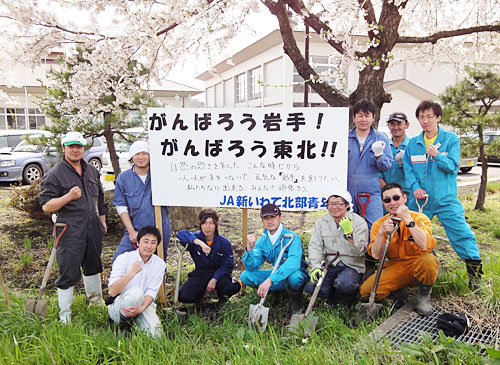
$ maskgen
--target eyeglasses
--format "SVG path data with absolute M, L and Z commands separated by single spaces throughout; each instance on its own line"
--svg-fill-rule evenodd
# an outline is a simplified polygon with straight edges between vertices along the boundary
M 332 207 L 342 207 L 346 205 L 343 203 L 335 202 L 333 203 L 327 203 L 327 206 Z
M 403 195 L 396 195 L 392 196 L 392 200 L 391 197 L 387 197 L 383 198 L 383 202 L 387 204 L 391 202 L 391 200 L 398 201 L 399 201 L 402 196 Z

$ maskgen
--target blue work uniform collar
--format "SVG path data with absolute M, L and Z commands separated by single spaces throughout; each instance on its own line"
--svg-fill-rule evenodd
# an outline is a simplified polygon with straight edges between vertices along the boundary
M 444 133 L 444 129 L 440 126 L 438 124 L 438 132 L 436 140 L 434 141 L 434 145 L 435 144 L 440 141 L 443 133 Z M 417 143 L 426 145 L 425 144 L 424 135 L 426 133 L 423 131 L 418 135 L 417 139 Z
M 139 176 L 135 170 L 135 164 L 132 165 L 132 170 L 137 176 L 138 177 L 140 178 L 140 174 Z M 151 170 L 151 168 L 149 168 L 148 172 L 146 176 L 147 176 L 146 181 L 147 181 L 150 176 Z
M 396 148 L 400 148 L 402 146 L 407 146 L 409 142 L 409 138 L 406 134 L 405 137 L 402 143 Z M 392 139 L 391 137 L 390 141 L 390 145 L 392 145 L 394 147 L 393 137 Z
M 266 233 L 273 246 L 277 242 L 279 238 L 282 233 L 283 229 L 283 223 L 280 223 L 280 224 L 277 230 L 274 234 L 271 235 L 267 229 L 266 232 Z

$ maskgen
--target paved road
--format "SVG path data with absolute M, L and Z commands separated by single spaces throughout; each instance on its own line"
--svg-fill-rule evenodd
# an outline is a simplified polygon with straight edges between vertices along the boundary
M 473 168 L 471 172 L 465 174 L 463 173 L 459 173 L 457 178 L 458 186 L 464 186 L 468 185 L 479 184 L 480 180 L 481 172 L 481 165 Z M 488 181 L 491 182 L 496 181 L 500 181 L 500 165 L 493 165 L 488 167 Z M 101 180 L 103 184 L 105 190 L 110 190 L 115 188 L 113 182 L 105 181 L 104 180 L 103 176 L 101 176 Z M 0 182 L 0 189 L 10 189 L 10 183 Z

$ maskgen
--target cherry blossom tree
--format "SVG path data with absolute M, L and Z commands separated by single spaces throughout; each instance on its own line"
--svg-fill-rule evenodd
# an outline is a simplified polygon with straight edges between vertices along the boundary
M 53 71 L 46 86 L 50 92 L 40 106 L 54 121 L 53 129 L 65 132 L 62 128 L 81 130 L 86 134 L 95 136 L 104 135 L 107 141 L 110 156 L 115 173 L 119 174 L 119 165 L 114 146 L 113 135 L 124 129 L 124 113 L 131 110 L 145 111 L 151 100 L 147 92 L 150 78 L 163 79 L 174 66 L 188 55 L 192 56 L 200 52 L 217 53 L 234 34 L 235 28 L 239 27 L 254 3 L 248 0 L 242 8 L 237 0 L 140 1 L 116 0 L 43 0 L 35 2 L 28 0 L 0 0 L 0 38 L 5 47 L 0 57 L 0 72 L 7 73 L 16 64 L 27 67 L 42 63 L 53 50 L 64 49 L 66 57 L 61 71 Z M 12 80 L 13 86 L 18 82 L 23 80 Z M 77 45 L 80 51 L 73 51 Z
M 362 98 L 372 99 L 377 107 L 377 121 L 383 104 L 390 102 L 392 96 L 383 89 L 383 82 L 386 71 L 390 63 L 405 60 L 425 63 L 430 66 L 435 62 L 446 61 L 463 68 L 465 62 L 476 62 L 487 54 L 498 53 L 500 22 L 500 2 L 496 0 L 383 0 L 376 2 L 368 0 L 263 0 L 261 1 L 278 20 L 285 51 L 295 66 L 301 77 L 331 106 L 345 106 L 352 105 Z M 337 84 L 330 86 L 327 81 L 332 75 L 319 75 L 301 52 L 293 35 L 290 19 L 294 17 L 306 24 L 332 47 L 332 52 L 330 57 L 337 66 Z M 343 83 L 347 69 L 352 62 L 356 64 L 359 77 L 357 88 L 349 92 Z M 405 44 L 396 51 L 395 46 Z

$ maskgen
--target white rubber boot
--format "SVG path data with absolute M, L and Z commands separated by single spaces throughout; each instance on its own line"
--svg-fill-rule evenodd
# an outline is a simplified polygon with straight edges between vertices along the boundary
M 60 307 L 59 318 L 62 324 L 71 323 L 71 307 L 73 300 L 74 288 L 73 286 L 66 289 L 57 288 L 58 299 L 59 309 Z
M 102 296 L 102 291 L 100 273 L 94 275 L 88 276 L 83 275 L 84 284 L 87 300 L 89 305 L 105 305 Z

